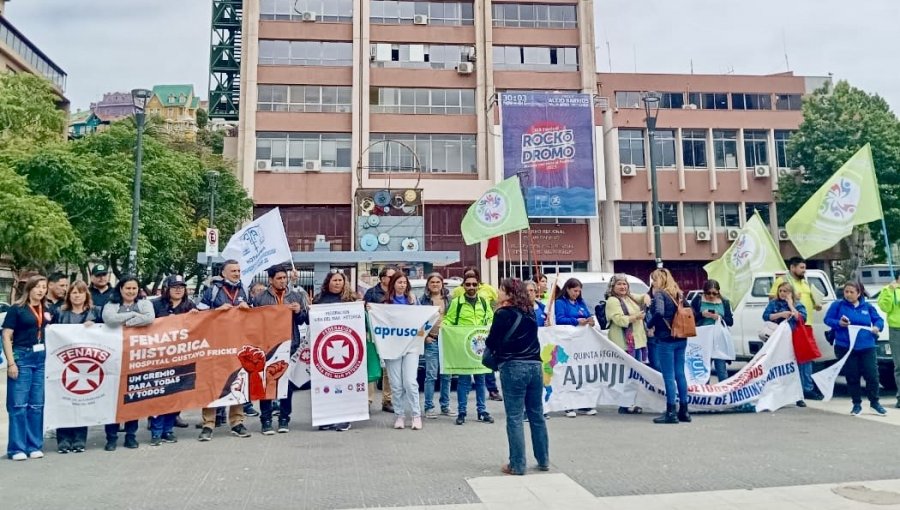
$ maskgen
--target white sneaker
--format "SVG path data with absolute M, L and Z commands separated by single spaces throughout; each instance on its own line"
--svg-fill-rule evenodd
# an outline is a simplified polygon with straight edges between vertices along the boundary
M 421 430 L 422 428 L 422 418 L 420 417 L 414 417 L 412 418 L 412 422 L 411 429 L 414 430 Z
M 29 454 L 29 458 L 34 459 L 40 459 L 44 457 L 44 455 L 42 451 L 34 451 Z
M 11 458 L 11 460 L 18 461 L 23 461 L 27 459 L 29 457 L 23 452 L 18 452 L 14 454 L 13 454 Z
M 581 414 L 589 416 L 593 416 L 597 414 L 597 410 L 592 408 L 586 411 L 579 411 L 580 413 Z
M 404 418 L 402 417 L 397 417 L 394 424 L 394 429 L 404 429 L 405 427 Z
M 565 416 L 569 418 L 574 418 L 578 415 L 577 414 L 575 410 L 570 410 L 565 412 Z

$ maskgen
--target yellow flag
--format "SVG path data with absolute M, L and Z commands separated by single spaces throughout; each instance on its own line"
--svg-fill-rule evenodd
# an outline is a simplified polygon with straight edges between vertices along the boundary
M 827 181 L 809 199 L 786 224 L 786 229 L 795 247 L 805 259 L 830 248 L 852 232 L 854 226 L 878 220 L 883 217 L 881 201 L 870 145 L 867 144 L 855 154 Z

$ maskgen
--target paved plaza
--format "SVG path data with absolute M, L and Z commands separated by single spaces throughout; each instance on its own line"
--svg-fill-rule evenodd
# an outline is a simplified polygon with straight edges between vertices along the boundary
M 776 413 L 696 415 L 693 424 L 670 426 L 653 425 L 650 416 L 623 416 L 606 407 L 596 416 L 571 419 L 554 414 L 550 420 L 551 472 L 518 477 L 503 476 L 498 472 L 506 453 L 505 424 L 502 403 L 488 403 L 498 422 L 491 426 L 473 421 L 457 427 L 450 418 L 426 421 L 424 431 L 392 430 L 393 417 L 374 407 L 371 421 L 355 423 L 349 432 L 318 432 L 310 426 L 308 392 L 295 393 L 295 415 L 289 435 L 260 436 L 258 418 L 247 419 L 253 436 L 245 440 L 231 436 L 225 428 L 218 428 L 211 443 L 199 443 L 194 429 L 176 429 L 180 443 L 151 447 L 143 420 L 137 450 L 103 451 L 102 428 L 91 428 L 87 453 L 60 455 L 55 452 L 55 440 L 48 440 L 45 459 L 20 462 L 0 461 L 0 492 L 17 509 L 267 508 L 336 509 L 386 507 L 482 509 L 581 508 L 635 509 L 670 508 L 811 508 L 823 509 L 900 507 L 900 410 L 890 408 L 888 417 L 850 418 L 847 398 L 812 404 L 809 409 L 787 408 Z M 6 413 L 1 413 L 0 438 L 5 447 Z M 198 411 L 183 414 L 193 423 L 199 419 Z

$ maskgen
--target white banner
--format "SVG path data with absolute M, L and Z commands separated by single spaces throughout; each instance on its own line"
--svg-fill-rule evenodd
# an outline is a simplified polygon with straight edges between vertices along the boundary
M 365 311 L 363 302 L 311 305 L 309 335 L 311 347 L 311 391 L 312 425 L 316 426 L 364 420 L 369 419 L 366 353 Z
M 45 402 L 44 411 L 44 429 L 49 430 L 64 427 L 107 424 L 116 422 L 117 406 L 120 384 L 121 358 L 123 343 L 122 329 L 109 327 L 99 324 L 87 327 L 80 324 L 67 325 L 53 325 L 46 329 Z
M 222 252 L 222 258 L 227 259 L 234 259 L 238 261 L 241 269 L 241 278 L 244 288 L 249 289 L 253 279 L 257 274 L 277 264 L 292 260 L 292 256 L 286 236 L 279 209 L 278 207 L 261 216 L 233 235 Z
M 420 355 L 424 354 L 424 339 L 433 327 L 439 317 L 439 306 L 419 306 L 388 304 L 374 304 L 368 304 L 368 311 L 370 327 L 379 355 L 382 360 L 398 359 L 408 353 L 414 353 Z
M 544 367 L 544 408 L 546 412 L 589 407 L 600 405 L 637 406 L 654 411 L 665 410 L 665 390 L 661 374 L 631 357 L 608 339 L 605 333 L 592 328 L 568 326 L 555 326 L 539 329 Z M 689 385 L 690 405 L 694 411 L 719 411 L 754 404 L 757 411 L 774 410 L 802 399 L 802 390 L 793 351 L 790 328 L 786 325 L 779 328 L 751 361 L 735 375 L 723 382 L 712 385 Z
M 830 401 L 832 397 L 836 380 L 850 355 L 852 353 L 859 333 L 864 328 L 861 326 L 851 326 L 847 326 L 849 330 L 850 344 L 848 351 L 843 357 L 831 366 L 813 374 L 812 377 L 816 385 L 824 396 L 824 401 Z
M 697 332 L 696 336 L 688 338 L 685 354 L 685 373 L 687 381 L 689 385 L 702 384 L 706 384 L 709 380 L 711 373 L 711 356 L 713 345 L 713 337 L 716 331 L 716 325 L 710 326 L 701 326 L 696 328 Z
M 302 325 L 297 327 L 300 333 L 300 345 L 296 352 L 291 356 L 288 374 L 290 381 L 299 388 L 306 384 L 310 381 L 310 365 L 311 353 L 309 343 L 309 325 Z

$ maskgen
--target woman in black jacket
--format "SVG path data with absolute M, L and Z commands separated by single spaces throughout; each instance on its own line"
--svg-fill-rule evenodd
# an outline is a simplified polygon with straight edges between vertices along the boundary
M 526 470 L 525 444 L 523 418 L 527 414 L 531 432 L 533 450 L 540 470 L 545 471 L 549 469 L 549 444 L 542 403 L 543 381 L 539 342 L 537 333 L 538 327 L 525 285 L 520 279 L 503 279 L 499 287 L 499 307 L 495 313 L 486 345 L 498 363 L 507 418 L 507 432 L 509 447 L 509 463 L 500 468 L 503 473 L 513 475 L 524 475 Z
M 330 304 L 356 301 L 357 299 L 347 282 L 346 278 L 343 273 L 331 271 L 327 274 L 324 280 L 319 293 L 314 296 L 312 304 Z M 319 426 L 320 431 L 332 430 L 337 431 L 348 431 L 351 427 L 351 422 L 343 422 L 339 423 Z

